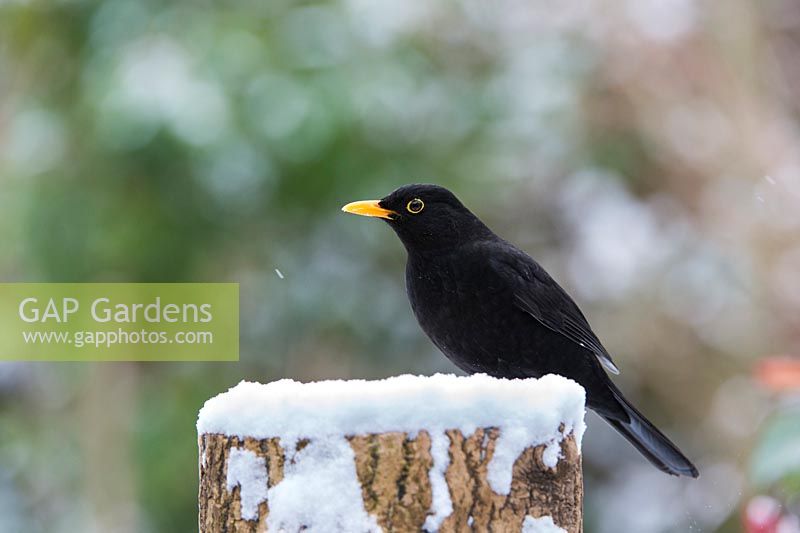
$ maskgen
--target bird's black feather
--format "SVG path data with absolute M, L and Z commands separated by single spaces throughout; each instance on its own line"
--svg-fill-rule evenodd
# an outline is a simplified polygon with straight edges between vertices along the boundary
M 550 373 L 572 378 L 586 389 L 587 406 L 603 417 L 657 467 L 670 474 L 697 477 L 697 470 L 678 448 L 626 400 L 602 368 L 617 373 L 617 367 L 574 301 L 535 260 L 491 231 L 448 190 L 434 185 L 410 185 L 398 189 L 378 202 L 382 213 L 394 213 L 386 220 L 402 241 L 407 251 L 406 282 L 410 303 L 420 325 L 436 346 L 462 370 L 509 378 L 537 377 Z M 425 205 L 419 212 L 406 208 L 416 198 L 415 206 Z
M 508 277 L 514 286 L 514 304 L 529 314 L 543 325 L 592 352 L 606 369 L 617 375 L 619 371 L 609 354 L 591 329 L 584 315 L 568 294 L 552 279 L 542 267 L 528 256 L 509 243 L 499 241 L 487 244 L 487 247 L 495 246 L 497 254 L 488 249 L 491 263 Z

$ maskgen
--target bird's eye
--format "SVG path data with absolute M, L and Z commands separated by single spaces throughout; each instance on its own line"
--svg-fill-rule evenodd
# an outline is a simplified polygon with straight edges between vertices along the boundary
M 424 202 L 418 198 L 415 198 L 408 202 L 406 207 L 409 212 L 413 214 L 416 214 L 420 212 L 424 209 Z

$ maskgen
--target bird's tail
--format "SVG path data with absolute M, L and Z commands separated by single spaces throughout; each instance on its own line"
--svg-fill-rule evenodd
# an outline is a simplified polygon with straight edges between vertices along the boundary
M 697 478 L 699 474 L 698 470 L 682 452 L 629 402 L 624 397 L 618 389 L 612 383 L 612 389 L 616 398 L 631 420 L 627 423 L 601 414 L 605 420 L 628 440 L 638 451 L 654 465 L 664 472 L 674 475 L 682 475 Z

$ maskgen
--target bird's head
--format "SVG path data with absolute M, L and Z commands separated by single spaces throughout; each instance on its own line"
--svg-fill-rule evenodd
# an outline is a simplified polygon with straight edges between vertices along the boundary
M 364 216 L 376 217 L 385 220 L 397 234 L 410 254 L 444 250 L 490 235 L 490 230 L 455 197 L 453 193 L 441 186 L 426 184 L 404 185 L 380 200 L 357 201 L 347 204 L 341 209 L 346 212 Z

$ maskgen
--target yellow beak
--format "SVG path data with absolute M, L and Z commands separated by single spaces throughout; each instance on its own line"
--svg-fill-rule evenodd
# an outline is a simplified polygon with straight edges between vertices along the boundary
M 392 215 L 397 215 L 396 212 L 382 208 L 379 204 L 379 200 L 370 200 L 366 201 L 358 201 L 349 203 L 342 207 L 342 211 L 363 216 L 375 217 L 392 220 Z

